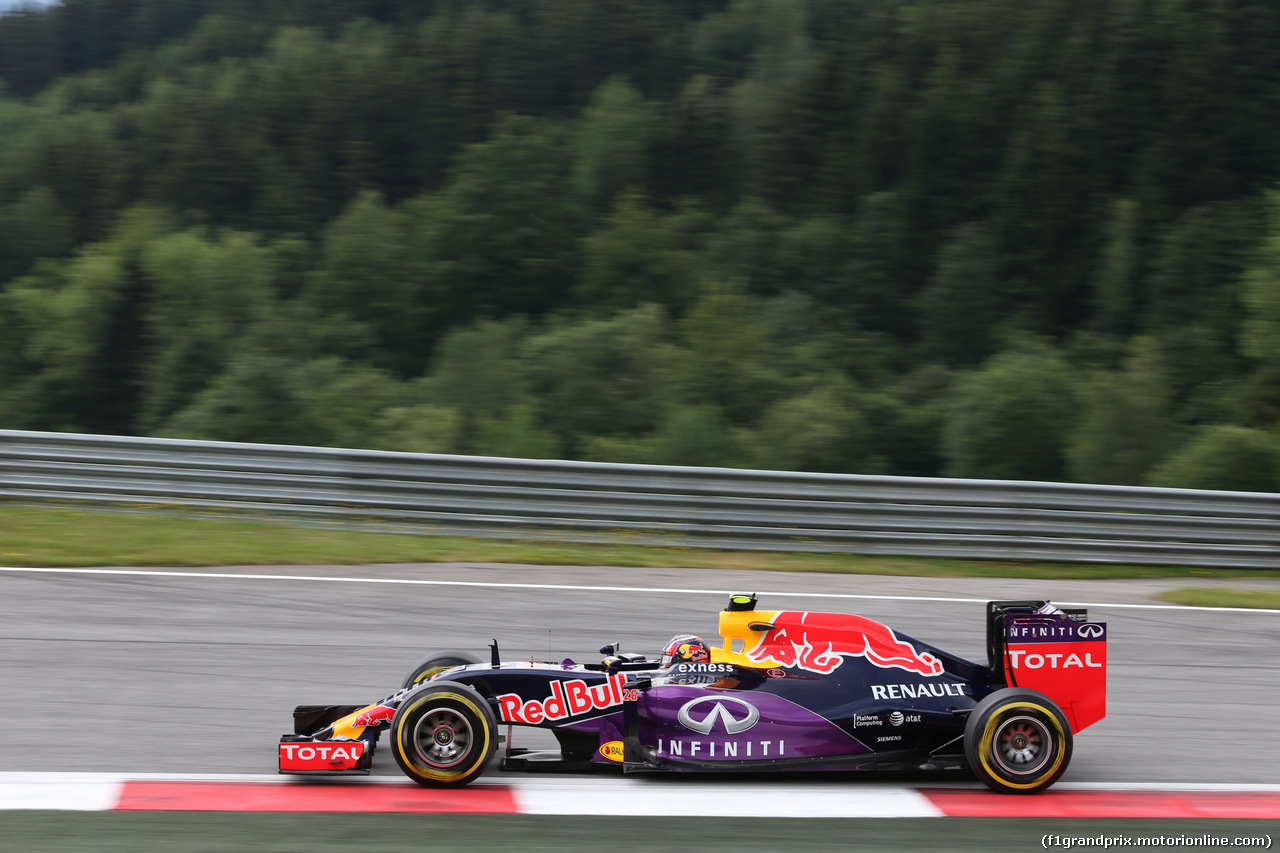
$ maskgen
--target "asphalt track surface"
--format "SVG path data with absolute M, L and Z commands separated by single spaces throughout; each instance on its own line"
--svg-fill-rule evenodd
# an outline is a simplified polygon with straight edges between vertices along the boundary
M 763 607 L 857 612 L 973 660 L 984 661 L 983 602 L 990 598 L 1040 598 L 1090 604 L 1090 619 L 1109 622 L 1109 716 L 1079 735 L 1066 782 L 1280 784 L 1280 740 L 1274 736 L 1280 697 L 1280 611 L 1222 611 L 1153 606 L 1152 591 L 1187 584 L 1177 581 L 1033 581 L 903 578 L 788 573 L 438 564 L 405 566 L 245 568 L 112 572 L 0 570 L 0 683 L 10 734 L 3 749 L 5 771 L 98 771 L 152 773 L 273 773 L 279 734 L 290 730 L 293 705 L 374 701 L 391 693 L 421 656 L 450 648 L 485 654 L 489 638 L 498 638 L 505 659 L 595 659 L 603 642 L 620 641 L 624 650 L 656 652 L 671 635 L 687 631 L 714 638 L 722 592 L 759 591 Z M 374 773 L 397 776 L 399 770 L 384 752 Z M 1274 589 L 1275 581 L 1241 582 Z

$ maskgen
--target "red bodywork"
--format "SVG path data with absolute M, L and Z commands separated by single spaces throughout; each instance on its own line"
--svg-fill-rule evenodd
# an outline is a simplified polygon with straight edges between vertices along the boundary
M 1106 712 L 1107 631 L 1105 623 L 1077 622 L 1062 614 L 1012 614 L 1005 617 L 1004 673 L 1008 684 L 1033 689 L 1045 694 L 1060 707 L 1068 719 L 1072 732 L 1076 733 L 1103 718 Z
M 367 747 L 363 741 L 350 740 L 338 742 L 280 742 L 279 747 L 279 773 L 352 770 Z

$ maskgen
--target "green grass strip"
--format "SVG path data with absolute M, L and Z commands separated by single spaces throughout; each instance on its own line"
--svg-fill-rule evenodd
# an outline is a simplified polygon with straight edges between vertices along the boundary
M 1221 589 L 1215 588 L 1183 588 L 1160 593 L 1155 597 L 1170 603 L 1189 606 L 1206 607 L 1224 607 L 1280 610 L 1280 590 Z
M 1204 577 L 1280 577 L 1280 571 L 966 560 L 753 551 L 737 552 L 685 547 L 620 544 L 583 544 L 375 532 L 331 524 L 289 525 L 265 519 L 191 517 L 164 511 L 113 511 L 0 503 L 0 565 L 43 567 L 288 565 L 430 562 L 471 562 L 591 566 L 720 568 L 912 576 L 967 577 L 1031 577 L 1049 579 Z

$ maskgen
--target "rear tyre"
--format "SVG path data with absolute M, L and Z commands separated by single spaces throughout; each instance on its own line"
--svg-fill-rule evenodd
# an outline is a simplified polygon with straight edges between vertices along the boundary
M 1046 789 L 1060 778 L 1068 766 L 1073 748 L 1073 740 L 1068 721 L 1055 703 L 1042 693 L 1024 688 L 1006 688 L 994 692 L 977 704 L 966 723 L 964 739 L 966 756 L 971 769 L 989 788 L 1002 793 L 1030 794 Z
M 422 659 L 410 672 L 401 687 L 409 688 L 426 682 L 434 675 L 453 667 L 478 663 L 480 659 L 468 653 L 456 651 L 448 651 L 435 654 Z
M 391 724 L 390 739 L 395 760 L 405 774 L 419 784 L 428 787 L 462 787 L 482 774 L 497 748 L 496 719 L 491 708 L 474 688 L 454 682 L 440 682 L 426 685 L 404 697 Z

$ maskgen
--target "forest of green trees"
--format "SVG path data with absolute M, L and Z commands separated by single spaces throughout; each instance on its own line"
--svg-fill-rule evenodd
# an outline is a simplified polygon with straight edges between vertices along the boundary
M 1280 5 L 1270 0 L 68 0 L 0 15 L 0 427 L 587 460 L 1280 491 Z

